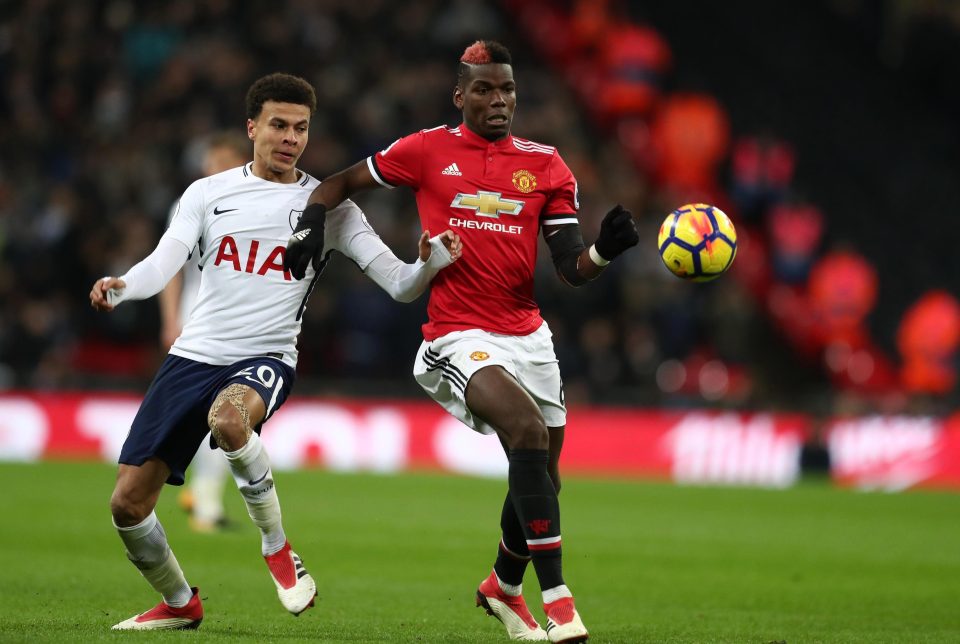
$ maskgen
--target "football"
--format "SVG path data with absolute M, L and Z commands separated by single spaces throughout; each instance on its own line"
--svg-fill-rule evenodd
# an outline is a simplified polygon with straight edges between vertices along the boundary
M 737 248 L 736 230 L 727 215 L 717 207 L 700 203 L 685 205 L 675 210 L 667 216 L 660 228 L 658 238 L 659 253 L 666 267 L 674 274 L 685 279 L 700 282 L 712 281 L 728 269 L 736 256 Z

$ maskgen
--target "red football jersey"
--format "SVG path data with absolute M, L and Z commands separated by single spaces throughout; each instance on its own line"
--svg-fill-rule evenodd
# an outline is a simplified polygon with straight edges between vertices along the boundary
M 475 329 L 510 335 L 526 335 L 536 330 L 543 322 L 532 294 L 539 227 L 577 223 L 578 198 L 576 181 L 555 148 L 510 136 L 492 143 L 462 125 L 452 128 L 442 126 L 403 137 L 368 159 L 368 166 L 375 179 L 387 187 L 406 185 L 414 190 L 423 228 L 435 235 L 449 228 L 458 233 L 463 241 L 463 256 L 452 265 L 440 271 L 431 284 L 427 323 L 423 327 L 424 337 L 429 341 L 453 331 Z

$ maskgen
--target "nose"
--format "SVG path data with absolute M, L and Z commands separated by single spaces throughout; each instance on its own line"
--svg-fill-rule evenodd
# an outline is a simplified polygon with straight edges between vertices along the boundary
M 288 145 L 295 146 L 299 144 L 299 140 L 300 136 L 294 128 L 288 128 L 284 133 L 283 142 Z
M 493 90 L 491 99 L 492 97 L 491 106 L 502 106 L 506 105 L 504 93 L 498 90 Z

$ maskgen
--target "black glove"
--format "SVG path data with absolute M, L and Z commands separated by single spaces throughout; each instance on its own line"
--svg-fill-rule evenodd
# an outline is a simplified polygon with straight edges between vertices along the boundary
M 297 281 L 303 279 L 308 265 L 312 262 L 314 270 L 318 270 L 321 265 L 324 242 L 324 227 L 327 207 L 321 204 L 310 204 L 303 212 L 293 234 L 288 241 L 284 257 L 284 268 L 290 272 Z
M 639 236 L 631 213 L 618 204 L 605 215 L 599 235 L 594 245 L 597 253 L 605 260 L 610 261 L 629 248 L 638 244 Z

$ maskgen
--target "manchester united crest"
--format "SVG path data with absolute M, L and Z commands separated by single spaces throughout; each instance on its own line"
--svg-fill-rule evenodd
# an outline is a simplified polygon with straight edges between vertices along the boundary
M 485 360 L 489 358 L 489 353 L 482 351 L 475 351 L 471 353 L 470 358 L 475 361 L 481 361 Z
M 532 173 L 525 169 L 521 169 L 513 173 L 512 178 L 512 182 L 516 189 L 523 193 L 529 193 L 536 189 L 537 183 L 537 179 Z

